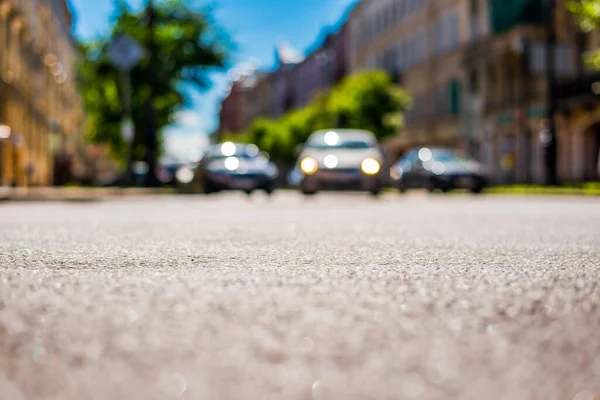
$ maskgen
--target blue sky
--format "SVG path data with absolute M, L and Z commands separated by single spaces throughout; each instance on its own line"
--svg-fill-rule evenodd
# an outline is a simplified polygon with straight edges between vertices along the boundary
M 316 42 L 322 33 L 323 29 L 337 23 L 354 0 L 189 0 L 196 5 L 200 6 L 212 3 L 216 5 L 216 17 L 219 22 L 231 36 L 237 48 L 231 63 L 237 67 L 250 64 L 260 68 L 269 68 L 273 63 L 275 45 L 281 41 L 287 41 L 296 49 L 304 51 Z M 190 156 L 205 143 L 205 135 L 217 127 L 219 102 L 228 84 L 227 73 L 212 74 L 213 86 L 208 92 L 199 93 L 189 92 L 193 105 L 190 109 L 180 111 L 177 115 L 178 124 L 166 130 L 166 150 L 170 155 Z M 111 16 L 114 10 L 112 0 L 70 0 L 76 16 L 75 34 L 81 39 L 92 39 L 107 32 Z M 131 7 L 140 7 L 147 0 L 128 0 Z

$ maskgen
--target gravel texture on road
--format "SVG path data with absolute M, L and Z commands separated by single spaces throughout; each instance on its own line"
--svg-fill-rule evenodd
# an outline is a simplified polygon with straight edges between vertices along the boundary
M 0 400 L 241 399 L 344 399 L 495 399 L 600 400 L 600 202 L 595 199 L 543 198 L 501 198 L 464 196 L 388 195 L 376 200 L 361 194 L 324 194 L 309 200 L 292 193 L 280 193 L 271 198 L 233 194 L 208 197 L 177 197 L 135 198 L 92 203 L 0 204 Z

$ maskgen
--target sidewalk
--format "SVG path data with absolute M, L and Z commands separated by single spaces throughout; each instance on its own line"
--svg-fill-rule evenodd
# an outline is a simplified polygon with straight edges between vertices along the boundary
M 61 187 L 47 187 L 25 188 L 0 187 L 0 201 L 97 201 L 112 197 L 139 196 L 156 195 L 174 193 L 173 189 L 157 188 L 108 188 Z
M 492 186 L 485 190 L 485 194 L 506 195 L 556 195 L 579 196 L 600 196 L 600 182 L 590 182 L 577 185 L 566 185 L 555 187 L 549 187 L 537 185 L 504 185 Z

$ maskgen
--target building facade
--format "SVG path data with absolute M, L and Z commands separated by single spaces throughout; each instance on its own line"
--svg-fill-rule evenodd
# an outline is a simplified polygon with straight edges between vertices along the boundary
M 288 89 L 293 91 L 293 109 L 298 109 L 306 106 L 314 100 L 318 93 L 328 91 L 343 78 L 347 74 L 346 37 L 347 28 L 344 24 L 338 31 L 327 35 L 317 48 L 310 52 L 308 56 L 301 62 L 295 66 L 291 74 L 291 87 Z
M 246 124 L 248 125 L 252 123 L 256 118 L 267 117 L 269 116 L 269 109 L 271 102 L 271 98 L 272 94 L 271 90 L 272 74 L 269 72 L 257 71 L 251 84 L 248 89 L 248 94 L 246 98 L 246 101 L 251 107 L 246 119 Z
M 296 97 L 295 84 L 297 80 L 296 70 L 297 66 L 303 63 L 304 58 L 301 54 L 286 43 L 280 43 L 275 50 L 275 56 L 276 68 L 272 73 L 272 77 L 270 117 L 278 118 L 295 109 L 297 101 Z
M 222 101 L 219 116 L 219 135 L 227 133 L 237 133 L 241 132 L 245 129 L 246 115 L 246 95 L 244 92 L 244 86 L 241 80 L 239 79 L 232 83 L 229 93 Z
M 82 102 L 77 92 L 74 66 L 77 53 L 76 43 L 71 33 L 72 16 L 65 0 L 0 0 L 0 122 L 4 133 L 0 139 L 0 184 L 21 186 L 60 183 L 68 172 L 61 168 L 68 168 L 79 142 L 84 116 Z
M 466 79 L 462 61 L 462 49 L 470 37 L 467 28 L 469 20 L 466 0 L 363 0 L 352 12 L 349 19 L 349 62 L 351 74 L 368 69 L 382 69 L 391 74 L 413 97 L 414 107 L 406 114 L 406 127 L 403 133 L 388 144 L 397 156 L 410 145 L 420 142 L 433 144 L 456 145 L 460 138 L 460 88 Z
M 232 84 L 232 88 L 229 94 L 223 99 L 221 106 L 219 132 L 243 132 L 257 118 L 263 117 L 272 119 L 279 118 L 287 113 L 303 108 L 313 101 L 319 92 L 327 91 L 347 75 L 347 49 L 348 43 L 346 26 L 342 26 L 339 30 L 326 36 L 320 44 L 305 57 L 285 43 L 278 45 L 275 50 L 275 61 L 276 65 L 273 71 L 257 71 L 253 74 L 236 79 Z
M 561 78 L 558 83 L 556 90 L 557 100 L 557 123 L 560 166 L 559 173 L 563 181 L 600 181 L 600 72 L 591 69 L 583 63 L 580 55 L 587 51 L 600 49 L 600 32 L 597 30 L 585 33 L 578 29 L 577 20 L 565 13 L 564 9 L 558 9 L 558 36 L 560 41 L 567 43 L 574 49 L 575 58 L 574 63 L 575 73 Z
M 362 0 L 349 17 L 349 63 L 351 73 L 366 69 L 384 69 L 397 78 L 402 87 L 413 95 L 414 107 L 407 113 L 405 129 L 388 144 L 398 155 L 408 147 L 419 144 L 458 146 L 481 160 L 488 167 L 494 181 L 504 183 L 542 183 L 545 178 L 545 151 L 544 135 L 547 119 L 548 87 L 545 44 L 549 0 Z M 598 148 L 584 152 L 584 143 L 593 148 L 598 139 L 595 133 L 583 133 L 586 122 L 574 123 L 573 111 L 558 117 L 559 170 L 562 180 L 582 180 L 593 175 L 593 165 L 597 157 Z M 564 82 L 561 97 L 569 97 L 563 88 L 573 87 L 571 80 L 582 74 L 581 52 L 598 44 L 583 39 L 561 0 L 556 0 L 553 21 L 556 28 L 555 69 L 558 82 Z M 594 119 L 578 107 L 577 120 Z
M 471 108 L 471 121 L 477 118 L 477 124 L 472 124 L 465 133 L 479 157 L 488 167 L 497 182 L 508 183 L 543 183 L 546 179 L 546 166 L 545 159 L 547 150 L 545 135 L 548 120 L 549 84 L 546 65 L 546 29 L 550 20 L 547 6 L 550 2 L 531 0 L 521 2 L 523 8 L 506 9 L 499 1 L 488 3 L 475 2 L 469 9 L 474 17 L 478 12 L 489 21 L 481 36 L 469 43 L 464 50 L 463 63 L 468 77 L 465 88 L 465 95 L 477 105 Z M 552 20 L 556 34 L 555 60 L 556 82 L 573 79 L 581 65 L 581 52 L 571 42 L 577 31 L 573 19 L 564 6 L 563 2 L 557 1 Z M 584 180 L 584 176 L 572 170 L 578 149 L 569 145 L 570 137 L 563 126 L 557 126 L 558 148 L 558 171 L 562 181 Z

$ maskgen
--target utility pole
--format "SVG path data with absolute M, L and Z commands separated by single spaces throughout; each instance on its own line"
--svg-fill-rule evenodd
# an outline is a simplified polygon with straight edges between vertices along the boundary
M 546 185 L 554 186 L 559 184 L 557 169 L 557 159 L 558 147 L 556 131 L 555 116 L 557 106 L 556 101 L 556 35 L 555 18 L 556 0 L 546 0 L 546 44 L 545 48 L 547 88 L 547 130 L 542 136 L 542 140 L 545 147 Z
M 161 186 L 156 176 L 156 172 L 158 153 L 158 146 L 156 125 L 154 104 L 156 80 L 155 82 L 157 58 L 157 51 L 155 37 L 156 14 L 153 0 L 149 0 L 147 6 L 147 17 L 148 25 L 147 27 L 149 38 L 147 46 L 149 57 L 148 79 L 150 91 L 146 106 L 147 108 L 147 145 L 146 162 L 148 166 L 148 172 L 146 178 L 146 186 L 153 187 Z
M 132 96 L 131 91 L 131 80 L 130 71 L 121 71 L 120 75 L 122 88 L 123 92 L 122 96 L 123 108 L 123 112 L 125 117 L 125 121 L 122 126 L 122 134 L 128 143 L 128 149 L 126 170 L 123 182 L 123 186 L 131 186 L 133 179 L 132 172 L 134 137 L 134 131 L 132 115 L 131 100 Z
M 135 132 L 132 115 L 132 107 L 131 72 L 141 59 L 143 55 L 143 49 L 134 39 L 127 35 L 121 34 L 114 38 L 108 50 L 112 63 L 116 66 L 119 71 L 121 80 L 121 99 L 122 109 L 121 134 L 128 147 L 128 156 L 126 169 L 122 184 L 128 187 L 132 182 L 133 149 Z
M 522 58 L 521 71 L 522 79 L 521 83 L 522 87 L 522 94 L 517 106 L 520 111 L 520 121 L 518 121 L 520 133 L 524 139 L 525 143 L 524 150 L 519 156 L 524 158 L 525 173 L 522 180 L 527 184 L 532 183 L 532 141 L 535 136 L 532 131 L 528 122 L 527 109 L 532 97 L 531 72 L 531 48 L 532 50 L 531 39 L 527 36 L 523 36 L 521 42 Z

